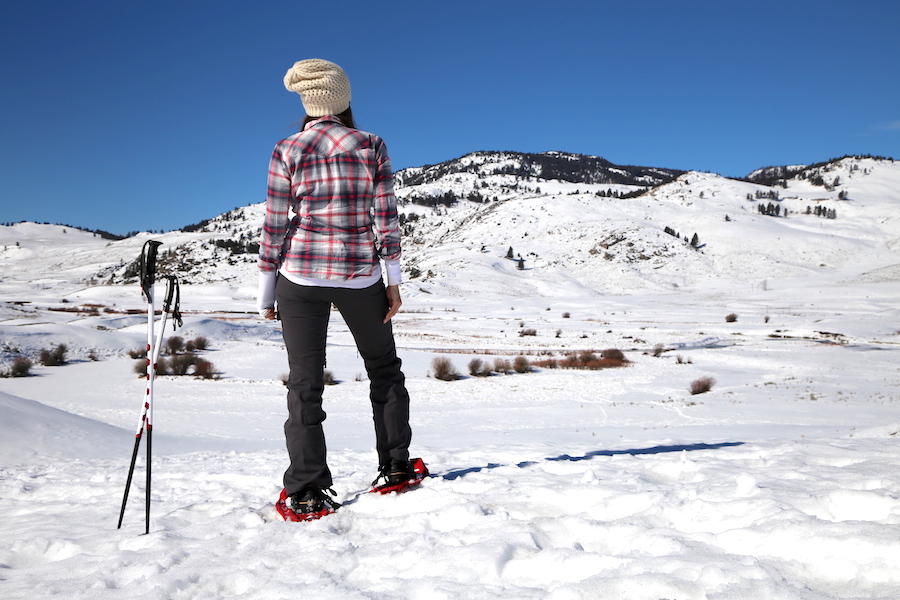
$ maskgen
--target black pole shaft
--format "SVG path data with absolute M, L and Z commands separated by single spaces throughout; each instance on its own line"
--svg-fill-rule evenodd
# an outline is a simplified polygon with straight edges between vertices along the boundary
M 146 477 L 145 517 L 145 534 L 149 534 L 150 524 L 150 507 L 151 485 L 151 465 L 152 443 L 152 423 L 148 423 L 147 428 L 147 454 Z
M 141 439 L 141 435 L 140 433 L 136 435 L 135 443 L 125 488 L 118 522 L 117 529 L 121 528 L 131 485 L 136 463 L 137 456 Z

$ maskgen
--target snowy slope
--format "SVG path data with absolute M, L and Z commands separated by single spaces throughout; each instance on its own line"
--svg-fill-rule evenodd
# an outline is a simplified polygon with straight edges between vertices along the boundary
M 129 441 L 134 439 L 134 433 L 50 407 L 40 403 L 0 392 L 0 418 L 3 442 L 0 446 L 0 463 L 7 465 L 50 461 L 62 458 L 88 460 L 115 456 Z

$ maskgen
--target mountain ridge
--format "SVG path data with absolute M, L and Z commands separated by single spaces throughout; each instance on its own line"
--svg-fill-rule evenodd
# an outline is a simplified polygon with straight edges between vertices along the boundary
M 602 157 L 554 151 L 531 153 L 512 151 L 477 151 L 438 164 L 402 169 L 395 174 L 398 185 L 402 187 L 429 183 L 449 173 L 473 172 L 482 175 L 511 175 L 523 178 L 536 178 L 564 181 L 570 183 L 610 183 L 630 185 L 656 184 L 670 180 L 686 172 L 682 170 L 615 164 Z

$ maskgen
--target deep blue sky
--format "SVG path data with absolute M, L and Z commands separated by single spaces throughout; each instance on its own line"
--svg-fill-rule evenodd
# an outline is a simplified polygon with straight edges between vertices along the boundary
M 0 222 L 25 220 L 54 222 L 113 231 L 174 229 L 265 198 L 266 165 L 274 143 L 293 132 L 303 113 L 298 96 L 283 89 L 282 75 L 297 60 L 319 56 L 340 64 L 350 75 L 357 124 L 385 138 L 396 169 L 440 162 L 477 150 L 565 151 L 603 156 L 615 163 L 690 169 L 741 177 L 762 166 L 818 162 L 850 153 L 900 157 L 900 8 L 897 0 L 708 2 L 511 1 L 358 1 L 330 2 L 218 0 L 9 1 L 0 6 Z

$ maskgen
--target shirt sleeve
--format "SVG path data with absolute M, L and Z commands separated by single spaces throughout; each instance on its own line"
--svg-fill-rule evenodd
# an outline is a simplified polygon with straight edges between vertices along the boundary
M 390 159 L 384 143 L 379 137 L 376 144 L 376 168 L 374 180 L 373 202 L 374 212 L 374 230 L 377 240 L 377 246 L 381 259 L 399 261 L 401 254 L 400 231 L 396 198 L 394 194 L 394 179 Z
M 282 144 L 275 146 L 269 165 L 266 212 L 261 235 L 258 266 L 261 271 L 274 273 L 280 266 L 284 238 L 288 228 L 289 222 L 288 216 L 291 200 L 291 180 L 289 167 L 284 159 Z

